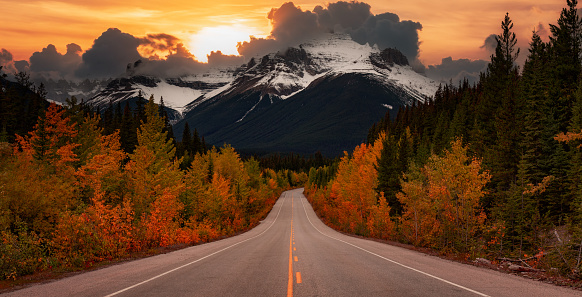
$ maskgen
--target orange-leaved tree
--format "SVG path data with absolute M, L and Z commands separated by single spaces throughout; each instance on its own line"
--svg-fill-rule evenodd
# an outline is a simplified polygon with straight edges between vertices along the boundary
M 20 221 L 26 224 L 29 230 L 44 234 L 48 237 L 52 234 L 60 213 L 67 209 L 74 208 L 78 204 L 75 185 L 76 184 L 74 162 L 78 159 L 73 151 L 78 145 L 73 141 L 77 133 L 76 127 L 64 113 L 64 109 L 52 103 L 44 114 L 40 116 L 38 122 L 33 131 L 23 137 L 17 135 L 17 142 L 14 148 L 14 156 L 7 166 L 8 173 L 2 176 L 3 190 L 6 198 L 5 202 L 15 221 Z
M 330 199 L 336 207 L 335 212 L 335 219 L 329 218 L 338 223 L 342 229 L 359 234 L 366 235 L 382 233 L 385 238 L 390 233 L 391 225 L 388 215 L 389 207 L 385 203 L 380 201 L 378 196 L 375 190 L 377 186 L 377 171 L 376 166 L 382 150 L 383 136 L 372 145 L 364 144 L 356 147 L 351 158 L 347 154 L 342 158 L 338 168 L 337 176 L 331 187 Z M 382 231 L 377 231 L 373 229 L 381 225 Z

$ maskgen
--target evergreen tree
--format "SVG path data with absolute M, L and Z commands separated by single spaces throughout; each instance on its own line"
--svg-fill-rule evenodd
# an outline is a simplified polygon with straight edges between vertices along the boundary
M 135 121 L 136 121 L 134 117 L 131 112 L 129 103 L 127 101 L 123 111 L 122 120 L 121 118 L 120 136 L 121 146 L 124 152 L 128 153 L 132 153 L 134 149 L 137 144 L 137 131 Z
M 396 194 L 401 191 L 400 180 L 403 172 L 398 161 L 398 142 L 395 140 L 393 135 L 390 135 L 385 138 L 380 156 L 377 161 L 376 169 L 378 173 L 378 181 L 376 189 L 376 192 L 383 193 L 386 200 L 391 209 L 390 216 L 399 215 L 402 210 L 401 202 L 396 198 Z
M 544 126 L 548 123 L 547 115 L 549 111 L 546 105 L 548 99 L 546 87 L 549 83 L 548 64 L 548 56 L 547 47 L 535 30 L 530 44 L 529 55 L 525 63 L 520 86 L 521 96 L 525 102 L 524 110 L 525 114 L 523 127 L 523 135 L 520 145 L 520 156 L 521 154 L 520 168 L 522 176 L 526 183 L 536 183 L 541 181 L 546 175 L 540 166 L 540 159 L 548 157 L 542 154 L 542 148 L 543 144 L 542 133 Z
M 521 103 L 516 93 L 519 76 L 518 69 L 515 62 L 519 54 L 519 49 L 515 48 L 517 41 L 515 33 L 511 31 L 513 27 L 513 23 L 507 12 L 501 24 L 502 33 L 496 36 L 497 45 L 483 82 L 484 90 L 482 100 L 477 108 L 475 122 L 476 132 L 473 139 L 479 139 L 474 145 L 480 146 L 475 151 L 483 153 L 484 167 L 492 171 L 492 177 L 489 186 L 493 191 L 491 196 L 486 197 L 485 204 L 490 205 L 492 199 L 510 189 L 511 181 L 515 181 L 519 159 L 516 150 L 520 135 Z
M 191 142 L 189 147 L 192 154 L 196 154 L 198 153 L 202 154 L 206 151 L 205 146 L 200 138 L 199 134 L 196 128 L 195 128 Z

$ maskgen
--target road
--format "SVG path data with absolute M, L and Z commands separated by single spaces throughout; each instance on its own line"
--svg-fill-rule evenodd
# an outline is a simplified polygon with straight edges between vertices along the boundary
M 582 296 L 582 292 L 559 287 L 482 268 L 465 265 L 382 243 L 352 237 L 341 234 L 324 225 L 317 217 L 300 189 L 284 192 L 266 219 L 257 227 L 243 234 L 222 240 L 192 247 L 170 253 L 124 263 L 8 293 L 6 296 L 246 296 L 511 296 Z

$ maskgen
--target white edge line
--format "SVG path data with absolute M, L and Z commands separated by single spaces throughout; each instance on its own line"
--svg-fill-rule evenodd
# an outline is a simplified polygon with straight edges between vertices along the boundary
M 316 227 L 314 225 L 311 221 L 306 211 L 305 206 L 303 200 L 305 199 L 301 199 L 302 205 L 307 218 L 311 225 L 321 234 L 327 237 L 344 243 L 366 252 L 397 265 L 422 274 L 424 275 L 438 280 L 465 290 L 473 293 L 480 296 L 488 297 L 490 296 L 485 294 L 463 286 L 430 274 L 414 268 L 400 263 L 382 256 L 353 244 L 337 238 L 328 235 L 323 233 Z
M 231 248 L 245 242 L 258 237 L 265 233 L 267 231 L 273 226 L 277 219 L 283 206 L 283 202 L 282 202 L 277 215 L 269 227 L 259 234 L 247 239 L 234 244 L 215 252 L 198 259 L 158 275 L 150 278 L 141 282 L 128 287 L 105 296 L 106 297 L 114 296 L 144 284 L 161 277 L 176 271 L 193 264 Z

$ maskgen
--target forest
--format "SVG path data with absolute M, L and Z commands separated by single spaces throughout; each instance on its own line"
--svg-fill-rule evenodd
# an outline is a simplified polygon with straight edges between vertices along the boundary
M 556 24 L 551 24 L 549 42 L 544 42 L 537 32 L 533 31 L 523 70 L 515 64 L 518 55 L 523 54 L 516 46 L 517 39 L 509 13 L 503 18 L 495 52 L 487 69 L 474 86 L 463 80 L 456 86 L 452 83 L 441 85 L 432 100 L 400 109 L 394 120 L 389 115 L 370 128 L 367 142 L 342 158 L 338 165 L 310 169 L 306 192 L 314 208 L 323 220 L 336 229 L 354 234 L 398 241 L 472 259 L 483 257 L 492 260 L 511 259 L 529 268 L 540 269 L 575 279 L 581 279 L 582 253 L 582 65 L 580 48 L 582 40 L 582 25 L 575 0 L 568 0 Z
M 106 111 L 97 114 L 73 99 L 64 107 L 43 100 L 42 86 L 33 88 L 24 74 L 21 82 L 12 84 L 5 81 L 0 92 L 3 132 L 0 139 L 0 279 L 14 280 L 21 276 L 44 271 L 66 271 L 90 268 L 104 261 L 112 261 L 160 252 L 160 248 L 193 245 L 237 234 L 255 226 L 266 216 L 283 190 L 304 183 L 308 175 L 282 170 L 261 169 L 258 159 L 250 158 L 244 159 L 230 146 L 208 148 L 195 132 L 176 144 L 161 106 L 156 105 L 152 98 L 133 110 L 126 107 L 123 113 Z M 21 117 L 24 111 L 37 117 Z M 16 109 L 15 102 L 23 103 Z

